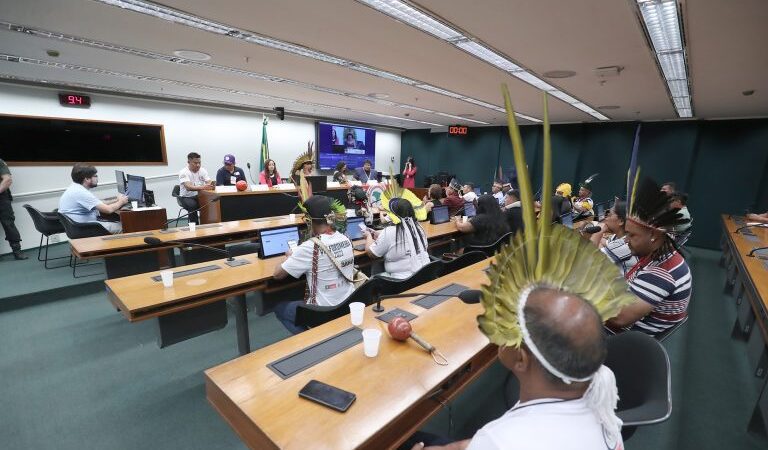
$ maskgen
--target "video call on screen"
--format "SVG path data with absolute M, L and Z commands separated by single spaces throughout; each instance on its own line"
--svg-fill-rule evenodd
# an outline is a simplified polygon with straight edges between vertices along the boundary
M 365 160 L 375 161 L 375 145 L 376 131 L 373 129 L 347 125 L 317 122 L 317 145 L 320 169 L 335 169 L 338 161 L 345 161 L 350 170 L 358 167 L 362 167 Z

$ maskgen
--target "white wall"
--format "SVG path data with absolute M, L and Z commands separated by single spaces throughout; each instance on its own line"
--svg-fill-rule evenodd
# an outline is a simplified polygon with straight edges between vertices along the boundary
M 154 191 L 157 204 L 166 208 L 169 217 L 175 217 L 179 210 L 170 193 L 176 179 L 174 175 L 186 164 L 186 154 L 194 150 L 202 155 L 203 165 L 213 177 L 225 154 L 231 153 L 236 156 L 238 165 L 247 171 L 245 162 L 250 162 L 257 178 L 260 146 L 262 137 L 262 114 L 222 109 L 93 94 L 91 109 L 64 108 L 58 104 L 57 90 L 41 88 L 0 84 L 0 114 L 7 114 L 57 117 L 158 124 L 164 125 L 165 141 L 169 164 L 165 166 L 99 166 L 100 182 L 107 185 L 96 188 L 94 192 L 98 197 L 105 198 L 115 195 L 114 170 L 119 169 L 129 173 L 148 177 L 169 175 L 161 179 L 147 180 L 147 188 Z M 57 208 L 60 191 L 39 195 L 34 192 L 55 189 L 62 190 L 71 184 L 70 166 L 15 166 L 11 163 L 16 224 L 23 238 L 22 248 L 37 247 L 40 238 L 22 205 L 27 203 L 45 212 Z M 307 142 L 316 138 L 314 120 L 289 118 L 282 122 L 271 116 L 268 128 L 270 155 L 276 162 L 282 175 L 287 175 L 296 156 L 306 150 Z M 400 167 L 401 132 L 389 129 L 377 129 L 376 168 L 385 171 Z M 0 255 L 11 250 L 6 241 L 0 242 Z M 0 159 L 4 156 L 0 147 Z

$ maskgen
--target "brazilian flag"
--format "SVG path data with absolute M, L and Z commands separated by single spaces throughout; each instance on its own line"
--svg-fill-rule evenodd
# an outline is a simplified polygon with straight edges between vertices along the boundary
M 264 171 L 266 162 L 269 158 L 269 151 L 267 133 L 268 117 L 264 116 L 263 120 L 262 139 L 260 157 L 260 171 Z

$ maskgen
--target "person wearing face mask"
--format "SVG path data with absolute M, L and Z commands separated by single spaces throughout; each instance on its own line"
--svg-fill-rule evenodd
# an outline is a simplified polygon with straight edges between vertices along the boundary
M 59 212 L 76 222 L 83 223 L 93 222 L 99 224 L 113 234 L 121 232 L 121 224 L 117 222 L 98 221 L 99 214 L 108 215 L 114 213 L 129 201 L 127 196 L 119 193 L 115 200 L 109 203 L 104 203 L 93 194 L 90 190 L 98 186 L 98 175 L 97 170 L 94 166 L 76 162 L 72 169 L 71 176 L 73 182 L 64 192 L 59 201 Z

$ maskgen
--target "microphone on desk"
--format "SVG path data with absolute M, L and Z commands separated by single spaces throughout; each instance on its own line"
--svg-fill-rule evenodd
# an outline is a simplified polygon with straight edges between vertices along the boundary
M 257 184 L 253 177 L 251 170 L 251 166 L 250 162 L 247 162 L 247 167 L 249 175 L 250 178 L 253 184 Z
M 457 297 L 466 303 L 478 303 L 480 298 L 480 292 L 482 291 L 469 289 L 456 294 L 426 293 L 406 293 L 382 295 L 376 294 L 376 304 L 371 310 L 378 313 L 386 310 L 381 305 L 381 300 L 396 298 L 403 298 L 424 296 L 439 297 Z
M 580 230 L 580 233 L 585 234 L 594 234 L 599 232 L 603 229 L 599 226 L 586 226 Z
M 232 267 L 248 264 L 251 262 L 245 260 L 237 260 L 232 256 L 228 250 L 196 243 L 172 240 L 164 241 L 156 237 L 145 237 L 144 242 L 149 245 L 175 244 L 178 245 L 202 248 L 223 254 L 227 257 L 226 264 Z
M 761 255 L 754 255 L 754 254 L 756 251 L 768 249 L 768 246 L 763 246 L 765 247 L 760 247 L 754 248 L 746 255 L 749 257 L 757 257 L 761 259 L 768 259 L 765 256 Z
M 762 223 L 755 223 L 757 224 L 745 225 L 743 226 L 738 228 L 733 232 L 738 234 L 741 230 L 753 227 L 764 228 L 768 228 L 768 224 Z
M 175 219 L 171 219 L 167 220 L 161 229 L 165 230 L 171 222 L 177 221 L 183 217 L 189 217 L 189 215 L 193 213 L 198 212 L 207 207 L 213 203 L 219 201 L 221 197 L 219 196 L 215 196 L 209 201 L 196 209 L 189 211 L 183 215 Z

